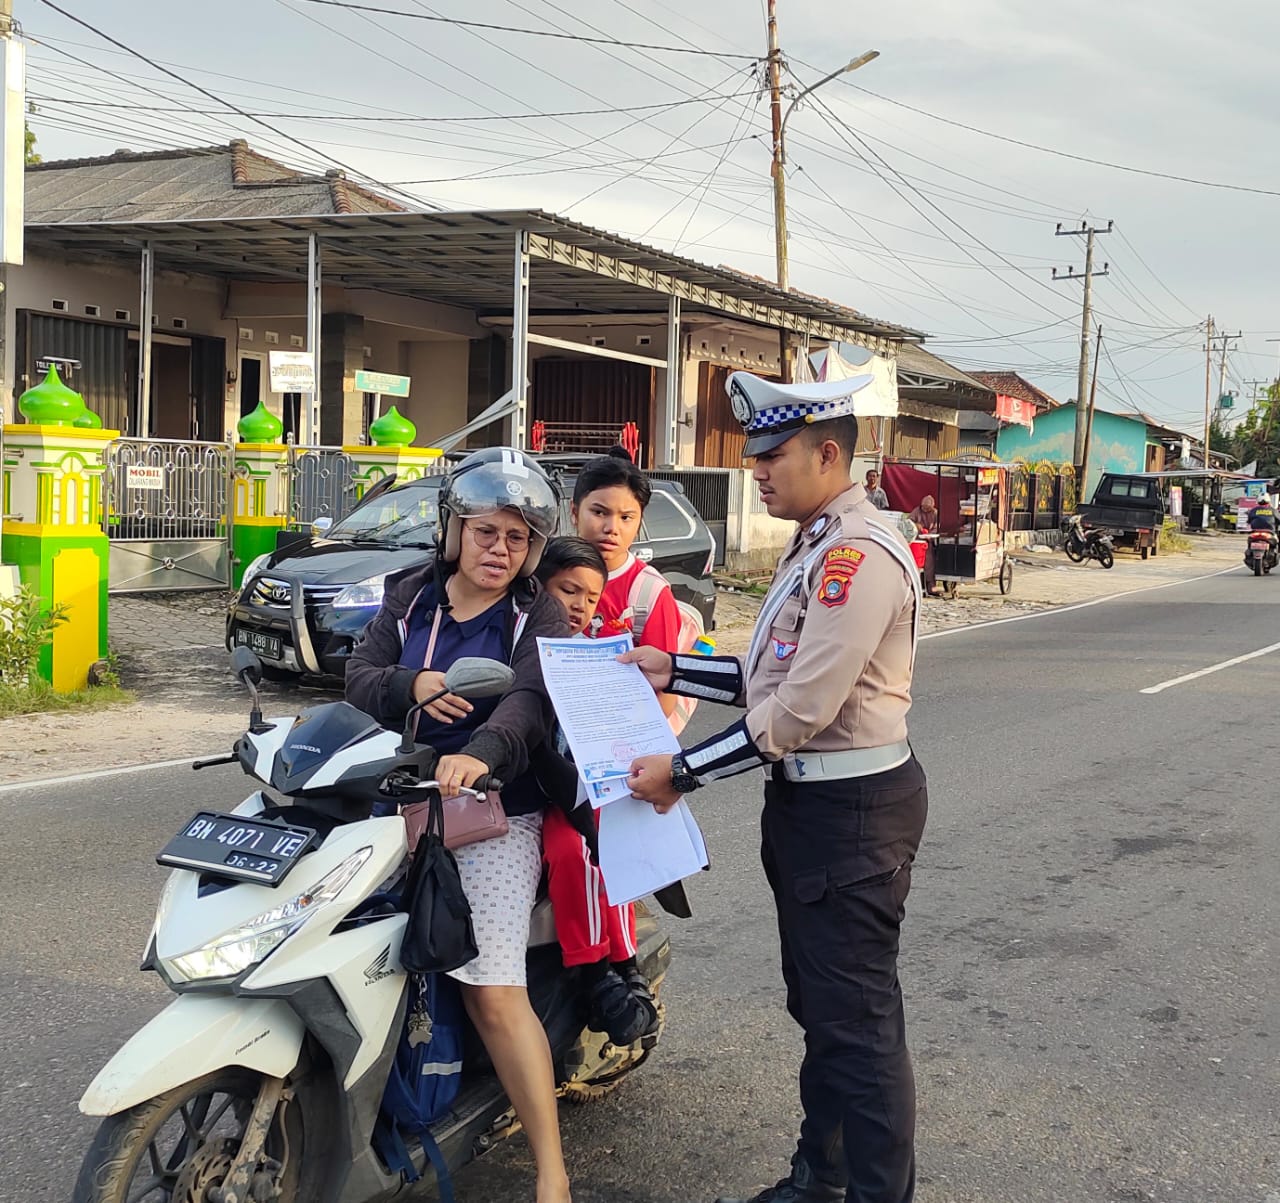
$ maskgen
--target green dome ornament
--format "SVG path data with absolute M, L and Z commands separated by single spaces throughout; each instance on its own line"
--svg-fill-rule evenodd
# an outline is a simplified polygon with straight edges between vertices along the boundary
M 83 413 L 73 421 L 73 426 L 82 429 L 101 429 L 103 425 L 101 417 L 95 412 L 90 410 L 86 407 Z
M 76 425 L 88 412 L 82 396 L 63 383 L 55 365 L 51 365 L 43 382 L 23 393 L 18 401 L 18 408 L 28 423 L 39 425 L 69 426 Z
M 369 428 L 369 436 L 373 445 L 391 447 L 411 445 L 416 436 L 416 425 L 400 414 L 393 404 L 386 413 L 372 423 Z
M 255 409 L 240 419 L 237 425 L 237 431 L 241 442 L 252 444 L 277 444 L 281 442 L 283 431 L 283 422 L 270 412 L 261 400 Z

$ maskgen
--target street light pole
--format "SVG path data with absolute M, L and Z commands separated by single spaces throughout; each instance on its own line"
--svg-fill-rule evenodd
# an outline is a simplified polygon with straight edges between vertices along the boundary
M 771 166 L 775 235 L 776 282 L 781 289 L 789 291 L 788 239 L 785 182 L 785 130 L 787 121 L 799 102 L 825 84 L 866 64 L 879 56 L 879 51 L 867 51 L 799 92 L 783 113 L 781 91 L 782 57 L 779 42 L 776 12 L 776 0 L 767 0 L 768 65 L 773 143 Z M 793 375 L 789 338 L 785 330 L 780 332 L 780 368 L 783 382 L 791 382 Z

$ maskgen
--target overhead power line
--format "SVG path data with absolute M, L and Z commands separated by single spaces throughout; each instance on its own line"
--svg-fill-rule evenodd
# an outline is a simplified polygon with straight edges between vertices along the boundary
M 695 47 L 684 47 L 626 41 L 617 39 L 564 32 L 516 27 L 450 17 L 424 12 L 414 12 L 401 9 L 354 3 L 349 0 L 303 0 L 303 2 L 360 13 L 371 13 L 446 24 L 468 28 L 614 46 L 627 49 L 643 50 L 753 61 L 759 59 L 758 55 L 713 51 Z
M 741 92 L 691 97 L 683 100 L 590 109 L 502 114 L 474 114 L 462 116 L 372 115 L 271 111 L 248 111 L 243 114 L 248 117 L 367 124 L 389 124 L 428 123 L 435 124 L 533 120 L 583 116 L 627 114 L 638 112 L 672 108 L 757 95 L 755 88 Z M 92 107 L 161 113 L 186 113 L 192 115 L 217 116 L 225 114 L 225 109 L 197 109 L 178 106 L 145 106 L 116 101 L 69 100 L 60 97 L 34 95 L 30 98 L 36 103 L 73 104 L 77 107 Z
M 1059 157 L 1119 171 L 1206 187 L 1271 196 L 1280 196 L 1280 191 L 1199 178 L 1112 162 L 1056 149 L 990 131 L 940 115 L 883 95 L 847 81 L 845 85 L 874 98 L 939 122 L 999 141 Z
M 186 85 L 216 103 L 223 105 L 247 119 L 255 122 L 277 136 L 313 155 L 316 155 L 343 170 L 368 179 L 373 179 L 342 161 L 322 151 L 315 150 L 310 144 L 272 125 L 262 118 L 254 117 L 239 106 L 164 66 L 135 48 L 119 40 L 50 0 L 39 0 L 44 4 L 72 22 L 150 66 L 153 70 Z M 414 203 L 427 204 L 421 198 L 413 197 Z M 372 181 L 383 187 L 388 187 L 379 181 Z

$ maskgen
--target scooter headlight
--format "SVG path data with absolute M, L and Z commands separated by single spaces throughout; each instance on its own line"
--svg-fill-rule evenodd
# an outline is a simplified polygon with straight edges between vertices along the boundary
M 372 854 L 372 846 L 366 846 L 351 855 L 309 888 L 196 949 L 176 957 L 162 959 L 169 976 L 189 981 L 234 977 L 264 959 L 327 903 L 335 899 L 351 881 Z

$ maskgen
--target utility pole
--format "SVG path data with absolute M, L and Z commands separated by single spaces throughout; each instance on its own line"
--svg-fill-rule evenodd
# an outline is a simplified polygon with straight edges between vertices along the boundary
M 1209 448 L 1211 421 L 1211 385 L 1212 355 L 1214 336 L 1214 320 L 1212 315 L 1208 315 L 1206 324 L 1205 397 L 1204 429 L 1203 436 L 1203 465 L 1207 471 L 1209 464 L 1208 450 Z
M 1210 316 L 1206 344 L 1206 399 L 1204 443 L 1204 465 L 1207 470 L 1211 467 L 1210 446 L 1210 438 L 1213 418 L 1219 412 L 1224 388 L 1228 343 L 1233 343 L 1243 336 L 1239 331 L 1234 335 L 1224 332 L 1214 333 L 1212 316 Z M 1215 343 L 1220 345 L 1218 399 L 1211 407 L 1211 384 L 1212 356 Z
M 781 93 L 782 57 L 779 42 L 776 8 L 776 0 L 767 0 L 768 59 L 767 63 L 770 97 L 773 147 L 772 164 L 776 276 L 777 285 L 784 290 L 789 290 L 788 243 L 786 209 L 782 100 Z M 780 370 L 782 381 L 788 384 L 792 379 L 791 349 L 787 331 L 779 330 Z
M 4 107 L 0 120 L 4 122 L 3 174 L 6 178 L 15 166 L 21 174 L 25 155 L 25 95 L 23 51 L 21 43 L 16 39 L 11 0 L 0 0 L 0 55 L 4 55 L 1 103 Z M 8 369 L 9 341 L 7 337 L 9 316 L 8 291 L 10 262 L 22 264 L 22 206 L 19 198 L 16 230 L 16 246 L 10 244 L 15 238 L 12 216 L 8 211 L 12 198 L 22 196 L 23 182 L 20 174 L 15 186 L 7 177 L 2 189 L 0 223 L 3 227 L 3 252 L 0 256 L 0 412 L 5 420 L 14 421 L 11 409 L 17 391 Z M 15 130 L 10 93 L 16 88 L 22 112 Z M 21 159 L 8 142 L 16 137 L 22 143 Z M 10 78 L 16 72 L 17 80 Z
M 1083 221 L 1078 229 L 1065 229 L 1058 223 L 1055 232 L 1055 236 L 1082 236 L 1086 238 L 1086 256 L 1084 274 L 1076 273 L 1072 266 L 1062 275 L 1055 267 L 1052 274 L 1054 281 L 1083 279 L 1083 299 L 1074 449 L 1074 464 L 1078 473 L 1082 470 L 1086 457 L 1086 428 L 1087 422 L 1085 397 L 1089 381 L 1089 341 L 1092 324 L 1092 299 L 1091 286 L 1093 277 L 1109 275 L 1109 265 L 1105 261 L 1101 271 L 1094 271 L 1093 262 L 1095 236 L 1110 233 L 1114 223 L 1110 221 L 1105 228 L 1091 226 Z
M 1092 375 L 1089 396 L 1083 456 L 1081 461 L 1080 476 L 1078 480 L 1078 496 L 1082 501 L 1086 495 L 1088 462 L 1094 416 L 1099 363 L 1102 347 L 1102 327 L 1100 323 L 1097 328 Z

